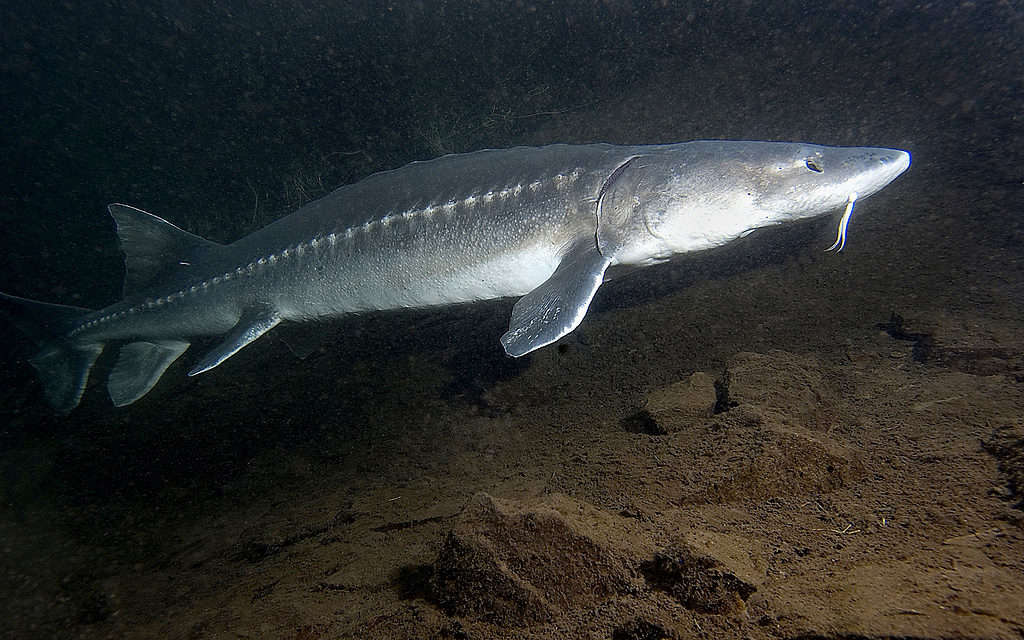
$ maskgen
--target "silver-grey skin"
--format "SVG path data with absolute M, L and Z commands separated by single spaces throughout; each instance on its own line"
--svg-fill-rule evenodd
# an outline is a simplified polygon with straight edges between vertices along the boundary
M 228 333 L 225 342 L 199 361 L 189 375 L 209 370 L 282 321 L 300 321 L 363 311 L 440 305 L 521 295 L 502 343 L 509 354 L 517 357 L 557 340 L 577 327 L 610 265 L 650 266 L 678 254 L 721 246 L 757 228 L 826 214 L 883 188 L 909 166 L 909 153 L 892 149 L 828 147 L 808 144 L 740 141 L 697 141 L 652 146 L 568 145 L 481 151 L 414 163 L 341 188 L 261 230 L 223 247 L 189 234 L 156 217 L 124 205 L 110 205 L 127 259 L 126 299 L 103 309 L 74 317 L 34 360 L 53 404 L 64 412 L 76 406 L 90 365 L 108 341 L 127 341 L 107 384 L 115 405 L 130 404 L 146 393 L 195 336 Z

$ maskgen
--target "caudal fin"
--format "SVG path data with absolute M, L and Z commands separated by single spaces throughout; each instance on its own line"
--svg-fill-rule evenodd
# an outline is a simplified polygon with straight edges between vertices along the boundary
M 36 369 L 48 400 L 55 410 L 61 413 L 67 413 L 77 406 L 83 393 L 92 366 L 104 347 L 103 343 L 77 344 L 69 342 L 64 336 L 80 317 L 92 312 L 91 310 L 77 307 L 45 303 L 0 293 L 0 308 L 40 349 L 29 361 Z

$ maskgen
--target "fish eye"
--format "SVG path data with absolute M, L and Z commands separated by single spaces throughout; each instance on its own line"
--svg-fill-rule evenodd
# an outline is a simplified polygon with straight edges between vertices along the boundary
M 823 170 L 817 162 L 812 158 L 807 158 L 805 161 L 805 165 L 809 170 L 820 174 Z

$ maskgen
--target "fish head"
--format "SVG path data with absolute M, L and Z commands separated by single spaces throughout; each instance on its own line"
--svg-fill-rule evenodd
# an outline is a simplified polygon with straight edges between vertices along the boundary
M 754 209 L 771 223 L 780 223 L 823 215 L 842 207 L 852 199 L 860 199 L 878 192 L 906 170 L 910 163 L 910 153 L 901 150 L 870 147 L 834 147 L 805 144 L 783 143 L 763 143 L 743 170 L 749 175 L 747 182 Z
M 626 181 L 607 189 L 610 194 L 617 188 L 632 197 L 616 200 L 631 207 L 632 241 L 623 245 L 618 262 L 638 265 L 663 260 L 671 255 L 720 246 L 759 228 L 825 215 L 853 202 L 881 190 L 910 166 L 910 154 L 901 150 L 867 147 L 833 147 L 801 143 L 734 141 L 701 141 L 658 147 L 636 155 L 618 180 Z M 649 237 L 638 240 L 640 223 Z

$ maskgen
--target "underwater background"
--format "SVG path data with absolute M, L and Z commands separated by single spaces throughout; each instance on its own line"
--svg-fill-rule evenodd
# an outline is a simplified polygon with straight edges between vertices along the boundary
M 51 413 L 28 361 L 33 347 L 6 323 L 0 373 L 0 633 L 2 638 L 761 638 L 1021 638 L 1024 626 L 1024 11 L 1017 2 L 191 2 L 12 2 L 0 6 L 0 245 L 0 292 L 97 309 L 120 298 L 124 267 L 106 204 L 128 202 L 211 240 L 229 243 L 339 186 L 412 161 L 476 149 L 555 143 L 661 143 L 710 138 L 780 140 L 907 149 L 913 166 L 887 189 L 856 206 L 845 251 L 828 255 L 837 217 L 754 234 L 725 249 L 646 269 L 603 286 L 581 328 L 558 344 L 514 361 L 500 348 L 513 300 L 363 316 L 279 329 L 207 375 L 187 378 L 187 354 L 143 400 L 115 411 L 100 384 L 112 360 L 102 358 L 79 408 L 66 417 Z M 298 360 L 293 345 L 312 341 L 313 354 Z

